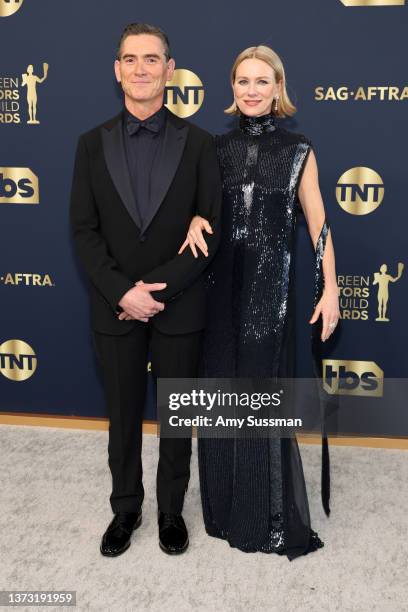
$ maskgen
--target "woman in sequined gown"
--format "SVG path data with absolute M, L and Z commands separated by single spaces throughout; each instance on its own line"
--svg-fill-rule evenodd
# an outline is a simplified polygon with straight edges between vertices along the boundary
M 316 249 L 325 227 L 324 209 L 317 181 L 317 170 L 311 142 L 308 138 L 280 127 L 276 118 L 291 115 L 296 111 L 286 92 L 284 68 L 280 59 L 269 47 L 261 46 L 247 49 L 238 56 L 231 73 L 234 103 L 226 112 L 239 115 L 239 127 L 215 139 L 223 183 L 223 197 L 220 246 L 209 267 L 208 284 L 208 318 L 204 338 L 201 377 L 224 377 L 287 378 L 294 376 L 294 302 L 293 253 L 297 210 L 301 204 L 307 220 L 310 234 Z M 220 439 L 198 438 L 200 484 L 205 527 L 208 534 L 227 540 L 230 545 L 243 551 L 285 554 L 291 560 L 323 546 L 323 542 L 311 528 L 308 503 L 301 459 L 296 438 Z M 311 320 L 312 324 L 320 318 L 323 340 L 333 331 L 339 317 L 333 245 L 326 225 L 326 249 L 321 254 L 325 288 Z M 211 232 L 211 211 L 197 211 L 181 251 L 190 246 L 195 254 L 198 247 L 206 254 L 206 244 L 202 231 Z

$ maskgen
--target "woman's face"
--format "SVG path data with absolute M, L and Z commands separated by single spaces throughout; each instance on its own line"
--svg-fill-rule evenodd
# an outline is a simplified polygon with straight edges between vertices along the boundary
M 274 98 L 281 95 L 281 84 L 276 83 L 275 78 L 275 71 L 269 64 L 262 60 L 254 58 L 250 58 L 244 60 L 238 65 L 233 86 L 233 91 L 236 104 L 242 113 L 249 116 L 259 116 L 267 114 L 271 112 Z

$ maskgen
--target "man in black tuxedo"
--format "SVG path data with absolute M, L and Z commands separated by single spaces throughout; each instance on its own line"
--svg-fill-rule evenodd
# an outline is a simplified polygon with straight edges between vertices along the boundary
M 100 550 L 103 555 L 116 556 L 129 548 L 132 531 L 140 525 L 144 491 L 142 481 L 142 423 L 147 381 L 147 354 L 150 345 L 152 372 L 155 377 L 196 377 L 201 337 L 205 322 L 205 289 L 203 272 L 214 254 L 219 240 L 219 220 L 221 200 L 221 183 L 213 140 L 207 132 L 169 112 L 163 105 L 165 83 L 172 78 L 175 64 L 170 54 L 167 36 L 158 28 L 145 24 L 131 24 L 125 28 L 120 41 L 114 72 L 124 91 L 124 108 L 118 116 L 80 136 L 77 148 L 71 198 L 71 220 L 76 249 L 90 282 L 91 319 L 97 355 L 102 368 L 107 408 L 110 422 L 108 452 L 112 481 L 111 505 L 114 516 L 102 538 Z M 182 553 L 188 547 L 188 533 L 181 513 L 189 479 L 191 439 L 162 439 L 160 443 L 157 483 L 159 541 L 161 549 L 171 554 Z M 207 211 L 215 232 L 208 237 L 208 257 L 200 253 L 195 257 L 189 249 L 178 254 L 196 210 Z

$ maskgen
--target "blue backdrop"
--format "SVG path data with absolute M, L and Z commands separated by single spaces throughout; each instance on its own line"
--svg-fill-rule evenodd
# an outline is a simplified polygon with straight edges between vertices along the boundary
M 336 341 L 325 349 L 332 368 L 347 367 L 361 376 L 376 364 L 386 379 L 407 377 L 407 273 L 389 284 L 388 321 L 377 321 L 377 285 L 373 285 L 374 275 L 384 263 L 395 279 L 398 265 L 406 261 L 407 181 L 405 139 L 408 135 L 406 62 L 408 6 L 346 6 L 341 0 L 287 0 L 280 2 L 253 0 L 248 7 L 208 0 L 204 6 L 194 3 L 170 3 L 159 0 L 146 10 L 131 0 L 96 0 L 60 2 L 53 0 L 0 0 L 0 217 L 1 228 L 0 289 L 1 311 L 0 344 L 0 409 L 5 412 L 23 412 L 89 416 L 105 416 L 101 386 L 91 343 L 86 284 L 72 248 L 68 218 L 69 197 L 74 155 L 78 135 L 117 113 L 123 100 L 113 75 L 114 53 L 123 27 L 129 22 L 142 21 L 159 25 L 168 33 L 177 67 L 192 70 L 201 80 L 205 89 L 203 105 L 189 120 L 216 134 L 231 128 L 231 121 L 222 111 L 232 101 L 228 74 L 238 52 L 252 44 L 268 44 L 278 52 L 285 65 L 289 95 L 298 107 L 298 113 L 283 125 L 312 139 L 319 167 L 320 185 L 333 235 L 342 292 L 342 318 Z M 353 391 L 344 431 L 408 435 L 403 401 L 387 399 L 387 383 L 380 399 L 360 385 Z M 297 247 L 298 349 L 298 373 L 304 377 L 311 374 L 308 320 L 312 314 L 313 253 L 304 222 L 300 222 Z M 351 168 L 369 168 L 378 173 L 383 202 L 368 214 L 354 214 L 352 201 L 344 211 L 335 192 L 342 175 Z M 43 63 L 50 64 L 46 80 L 37 83 L 39 125 L 28 123 L 27 92 L 22 76 L 32 64 L 34 76 L 43 77 Z M 39 180 L 39 204 L 15 203 L 11 194 L 18 182 L 30 176 L 25 169 L 30 169 Z M 20 343 L 12 354 L 8 340 L 27 342 L 35 354 L 36 371 L 24 380 L 12 380 L 27 367 Z M 372 193 L 360 185 L 362 206 L 367 205 Z M 145 415 L 154 419 L 154 402 L 151 394 Z

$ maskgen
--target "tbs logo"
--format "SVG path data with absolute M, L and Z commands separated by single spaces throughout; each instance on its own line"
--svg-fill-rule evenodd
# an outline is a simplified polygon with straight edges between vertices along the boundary
M 366 361 L 333 360 L 328 359 L 323 361 L 323 387 L 329 394 L 348 395 L 379 397 L 383 396 L 383 386 L 384 372 L 374 362 Z
M 12 168 L 0 167 L 0 203 L 7 204 L 39 204 L 39 182 L 37 176 L 28 168 Z

